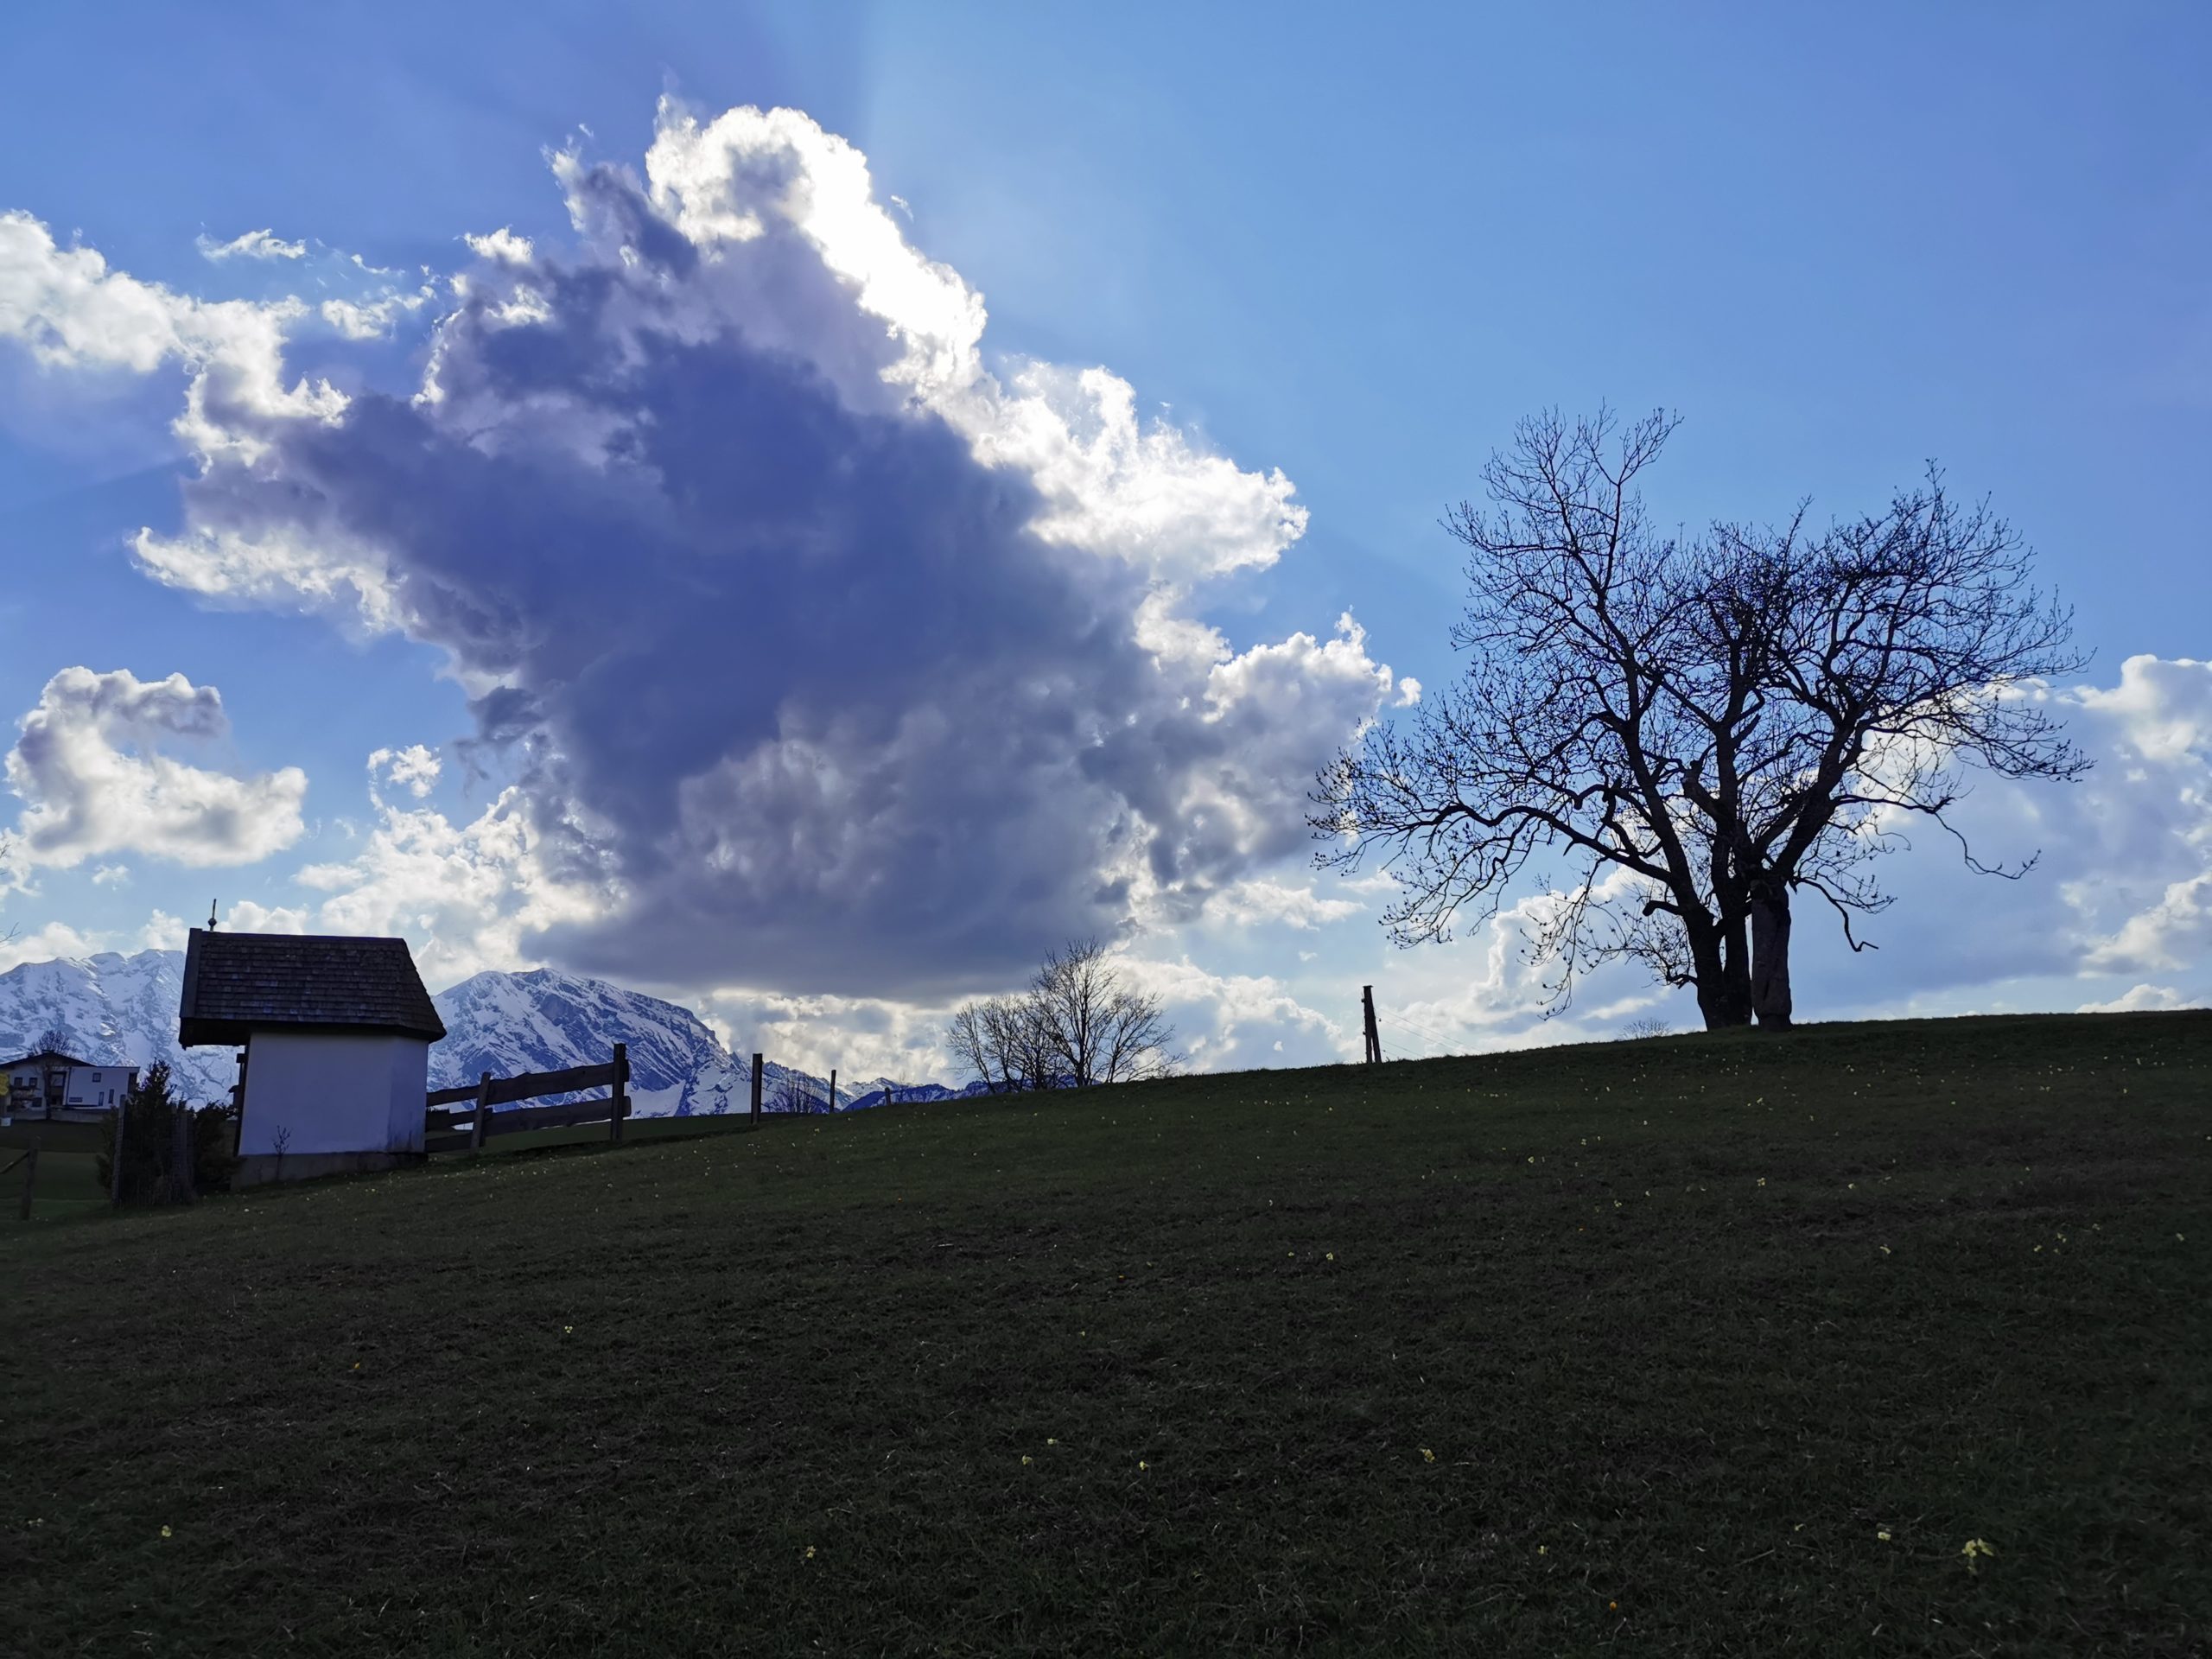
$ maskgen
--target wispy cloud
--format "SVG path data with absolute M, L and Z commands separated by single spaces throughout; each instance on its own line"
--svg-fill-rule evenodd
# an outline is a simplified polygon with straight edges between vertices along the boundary
M 203 232 L 196 239 L 196 245 L 202 257 L 212 262 L 222 262 L 239 257 L 259 260 L 298 260 L 306 254 L 305 242 L 289 242 L 275 236 L 270 228 L 248 232 L 227 242 L 218 242 Z

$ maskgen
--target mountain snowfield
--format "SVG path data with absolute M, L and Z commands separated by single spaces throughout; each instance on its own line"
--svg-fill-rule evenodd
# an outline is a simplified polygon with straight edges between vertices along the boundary
M 481 972 L 433 998 L 449 1035 L 430 1050 L 429 1084 L 437 1089 L 474 1081 L 486 1070 L 499 1077 L 605 1063 L 615 1040 L 627 1043 L 637 1116 L 685 1116 L 747 1111 L 750 1104 L 750 1062 L 732 1055 L 699 1016 L 679 1006 L 596 980 L 540 969 L 524 973 Z M 167 1059 L 184 1098 L 222 1102 L 235 1081 L 235 1053 L 230 1048 L 181 1049 L 176 1039 L 183 952 L 149 949 L 130 956 L 111 952 L 19 965 L 0 976 L 0 1046 L 10 1057 L 27 1052 L 42 1033 L 56 1027 L 70 1034 L 72 1052 L 90 1062 L 141 1065 Z M 888 1083 L 900 1100 L 935 1100 L 974 1091 L 876 1078 L 839 1081 L 841 1110 L 880 1104 Z M 764 1105 L 779 1109 L 792 1085 L 819 1103 L 826 1096 L 826 1081 L 767 1062 L 764 1065 Z

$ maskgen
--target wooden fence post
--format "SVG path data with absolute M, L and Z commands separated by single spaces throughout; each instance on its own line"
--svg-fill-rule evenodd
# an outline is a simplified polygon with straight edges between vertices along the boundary
M 756 1129 L 760 1126 L 762 1111 L 763 1056 L 756 1052 L 752 1058 L 750 1109 L 751 1126 Z
M 488 1130 L 488 1122 L 491 1111 L 490 1101 L 492 1074 L 487 1069 L 480 1072 L 472 1128 L 471 1150 L 480 1149 L 484 1145 Z
M 40 1150 L 39 1138 L 35 1135 L 26 1157 L 26 1171 L 19 1217 L 27 1222 L 31 1219 L 35 1187 Z
M 832 1116 L 836 1112 L 837 1069 L 833 1067 L 830 1075 L 829 1086 L 829 1111 Z
M 128 1095 L 127 1091 L 118 1100 L 115 1116 L 115 1133 L 111 1163 L 111 1207 L 118 1206 L 124 1159 L 125 1121 Z
M 610 1127 L 610 1141 L 617 1144 L 622 1141 L 624 1120 L 629 1109 L 627 1090 L 630 1072 L 626 1042 L 618 1042 L 613 1045 L 613 1077 L 612 1089 Z

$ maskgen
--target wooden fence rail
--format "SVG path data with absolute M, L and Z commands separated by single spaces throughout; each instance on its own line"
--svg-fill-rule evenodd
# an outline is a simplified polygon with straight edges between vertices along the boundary
M 626 1044 L 615 1043 L 611 1063 L 499 1078 L 484 1071 L 476 1084 L 429 1091 L 426 1096 L 425 1151 L 435 1152 L 480 1148 L 488 1135 L 607 1122 L 610 1141 L 620 1142 L 632 1107 Z M 573 1103 L 505 1111 L 493 1109 L 500 1104 L 599 1088 L 607 1089 L 608 1094 Z M 467 1110 L 442 1109 L 463 1100 L 471 1103 Z

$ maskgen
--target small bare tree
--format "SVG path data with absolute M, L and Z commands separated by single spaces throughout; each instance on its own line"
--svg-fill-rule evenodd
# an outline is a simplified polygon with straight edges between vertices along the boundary
M 992 1093 L 1007 1092 L 1013 1085 L 1001 1069 L 999 1054 L 988 1038 L 987 1004 L 977 1001 L 962 1006 L 950 1017 L 944 1039 L 956 1059 Z
M 1030 996 L 1047 1047 L 1077 1087 L 1165 1076 L 1179 1060 L 1171 1050 L 1174 1034 L 1159 998 L 1129 988 L 1103 944 L 1095 938 L 1074 943 L 1050 954 L 1033 980 Z
M 1853 950 L 1868 949 L 1852 920 L 1887 906 L 1868 865 L 1915 816 L 1950 830 L 1965 763 L 2010 778 L 2074 779 L 2088 766 L 2032 694 L 2038 680 L 2076 668 L 2069 613 L 2029 586 L 2029 555 L 2003 521 L 1952 501 L 1937 471 L 1878 512 L 1808 536 L 1802 512 L 1779 531 L 1722 524 L 1696 540 L 1661 536 L 1646 519 L 1634 482 L 1659 454 L 1675 423 L 1656 413 L 1619 431 L 1603 412 L 1595 421 L 1529 420 L 1484 472 L 1492 510 L 1461 504 L 1444 522 L 1469 551 L 1469 607 L 1451 637 L 1467 661 L 1463 677 L 1421 704 L 1406 725 L 1377 724 L 1320 776 L 1312 819 L 1324 866 L 1349 868 L 1378 849 L 1404 891 L 1383 919 L 1400 944 L 1444 939 L 1465 906 L 1487 922 L 1537 853 L 1563 850 L 1578 868 L 1528 941 L 1563 1000 L 1579 971 L 1612 957 L 1642 960 L 1666 983 L 1694 988 L 1707 1027 L 1789 1024 L 1792 897 L 1808 893 L 1833 906 Z M 1968 866 L 1986 874 L 2022 875 L 1978 862 L 1960 836 Z
M 971 1002 L 957 1010 L 948 1026 L 945 1040 L 957 1058 L 993 1093 L 1129 1081 L 1166 1075 L 1181 1061 L 1173 1048 L 1174 1033 L 1159 999 L 1128 987 L 1103 944 L 1095 939 L 1071 943 L 1047 956 L 1024 994 Z
M 1055 1087 L 1058 1079 L 1027 998 L 1006 996 L 973 1001 L 957 1009 L 949 1023 L 944 1040 L 957 1061 L 993 1094 Z
M 785 1114 L 811 1114 L 820 1109 L 817 1099 L 811 1089 L 808 1079 L 796 1073 L 787 1073 L 780 1084 L 773 1103 L 768 1109 Z

